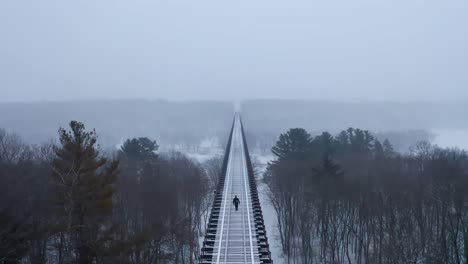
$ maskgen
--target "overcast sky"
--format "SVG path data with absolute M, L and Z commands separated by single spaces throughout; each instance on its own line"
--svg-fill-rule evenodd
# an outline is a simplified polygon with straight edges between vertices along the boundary
M 160 98 L 186 100 L 200 99 L 284 98 L 350 100 L 417 100 L 468 101 L 468 0 L 232 0 L 79 0 L 75 1 L 53 0 L 1 0 L 0 8 L 0 101 L 63 100 L 101 98 Z

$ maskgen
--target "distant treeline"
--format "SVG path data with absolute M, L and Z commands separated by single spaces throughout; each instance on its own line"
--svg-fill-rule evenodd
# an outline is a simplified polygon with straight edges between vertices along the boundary
M 300 127 L 284 132 L 271 150 L 277 158 L 268 165 L 264 180 L 268 187 L 268 195 L 276 212 L 277 228 L 286 262 L 307 264 L 318 263 L 376 264 L 391 263 L 465 264 L 468 260 L 468 155 L 462 151 L 438 148 L 427 143 L 420 143 L 408 154 L 397 154 L 388 140 L 382 142 L 375 138 L 367 131 L 350 128 L 334 136 L 326 132 L 314 137 Z
M 188 146 L 198 145 L 201 141 L 207 138 L 221 138 L 223 146 L 231 124 L 233 115 L 233 106 L 231 102 L 200 101 L 184 102 L 172 102 L 161 100 L 154 101 L 144 100 L 118 100 L 114 101 L 102 100 L 90 101 L 42 102 L 20 103 L 6 103 L 0 104 L 0 127 L 17 133 L 26 141 L 32 143 L 41 143 L 47 141 L 52 137 L 56 138 L 56 131 L 58 126 L 66 126 L 63 120 L 79 120 L 97 129 L 101 146 L 115 146 L 127 138 L 136 137 L 144 135 L 153 138 L 158 138 L 163 145 L 171 145 L 178 144 Z
M 279 133 L 293 127 L 301 127 L 315 135 L 323 131 L 329 131 L 336 134 L 342 129 L 348 127 L 358 127 L 371 131 L 382 139 L 387 138 L 392 141 L 395 149 L 399 151 L 407 151 L 409 146 L 424 140 L 429 141 L 434 138 L 429 132 L 440 129 L 468 129 L 468 104 L 455 104 L 414 102 L 402 103 L 379 102 L 373 103 L 349 103 L 297 100 L 249 100 L 242 103 L 242 111 L 244 124 L 248 130 L 250 143 L 263 150 L 271 148 L 276 140 Z
M 64 120 L 81 120 L 89 126 L 97 128 L 101 147 L 114 147 L 125 139 L 142 135 L 157 139 L 165 146 L 179 145 L 184 148 L 196 148 L 204 139 L 217 139 L 221 146 L 226 142 L 234 110 L 232 102 L 204 101 L 173 102 L 161 100 L 154 101 L 144 100 L 96 100 L 88 101 L 9 103 L 0 104 L 0 127 L 17 133 L 26 141 L 32 143 L 43 143 L 55 134 L 57 126 L 65 126 Z M 278 134 L 292 127 L 302 127 L 314 134 L 324 131 L 336 132 L 345 127 L 360 127 L 372 131 L 378 138 L 391 140 L 396 151 L 407 151 L 409 147 L 419 141 L 432 141 L 433 135 L 428 132 L 435 129 L 468 128 L 468 121 L 464 120 L 468 113 L 468 106 L 461 104 L 414 103 L 342 103 L 318 101 L 278 100 L 247 100 L 242 103 L 241 108 L 249 142 L 252 149 L 259 149 L 265 152 L 271 148 L 277 139 Z
M 83 123 L 72 121 L 69 128 L 59 130 L 59 144 L 32 145 L 24 142 L 19 136 L 0 130 L 0 264 L 25 263 L 38 264 L 53 263 L 62 264 L 120 263 L 195 263 L 199 255 L 199 238 L 207 222 L 207 213 L 212 203 L 214 190 L 221 172 L 221 158 L 214 158 L 201 165 L 180 153 L 158 154 L 158 144 L 146 137 L 127 139 L 119 151 L 105 154 L 99 152 L 97 136 L 95 130 L 86 130 Z
M 284 131 L 292 127 L 301 127 L 311 131 L 320 131 L 327 130 L 333 132 L 337 132 L 344 127 L 358 127 L 376 131 L 419 129 L 427 130 L 436 129 L 468 129 L 468 104 L 456 103 L 451 104 L 447 103 L 411 102 L 405 103 L 378 102 L 366 103 L 353 103 L 318 101 L 292 100 L 268 100 L 248 100 L 242 103 L 243 120 L 247 127 L 257 124 L 262 124 L 262 129 Z

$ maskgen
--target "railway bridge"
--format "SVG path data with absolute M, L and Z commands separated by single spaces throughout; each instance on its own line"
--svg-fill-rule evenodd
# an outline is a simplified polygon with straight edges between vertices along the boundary
M 270 251 L 254 175 L 240 115 L 236 113 L 233 123 L 224 159 L 222 174 L 220 178 L 212 208 L 200 257 L 200 264 L 242 264 L 255 264 L 272 263 Z M 236 195 L 240 199 L 239 211 L 236 211 L 232 201 Z

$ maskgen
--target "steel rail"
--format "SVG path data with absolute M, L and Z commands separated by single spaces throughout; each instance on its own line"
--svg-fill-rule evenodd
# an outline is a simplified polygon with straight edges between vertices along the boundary
M 247 197 L 248 199 L 246 202 L 247 210 L 248 226 L 249 232 L 249 236 L 251 259 L 251 263 L 253 264 L 255 263 L 254 258 L 253 246 L 252 237 L 252 232 L 250 216 L 250 209 L 249 204 L 251 201 L 248 197 L 249 197 L 247 183 L 247 179 L 246 181 L 247 175 L 247 170 L 245 152 L 243 139 L 242 137 L 241 151 L 242 155 L 243 173 L 244 185 L 245 193 Z M 240 119 L 239 122 L 240 124 Z
M 210 214 L 210 223 L 207 228 L 207 232 L 201 252 L 200 264 L 272 264 L 271 255 L 269 251 L 264 223 L 248 148 L 240 115 L 236 113 L 233 123 L 224 159 L 223 174 L 218 186 L 212 212 Z M 241 200 L 239 205 L 241 212 L 237 212 L 231 203 L 235 193 Z
M 219 242 L 217 258 L 216 263 L 219 264 L 220 262 L 220 256 L 222 245 L 222 241 L 224 228 L 224 224 L 226 209 L 227 196 L 230 177 L 231 171 L 232 154 L 233 150 L 232 145 L 232 140 L 231 138 L 231 143 L 229 156 L 227 169 L 226 172 L 226 183 L 224 193 L 224 198 L 223 213 L 221 225 L 221 229 Z

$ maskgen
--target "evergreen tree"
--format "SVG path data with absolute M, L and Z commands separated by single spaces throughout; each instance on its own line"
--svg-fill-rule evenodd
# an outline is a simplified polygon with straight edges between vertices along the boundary
M 121 148 L 121 153 L 130 158 L 142 160 L 155 159 L 157 158 L 156 150 L 157 151 L 159 147 L 156 141 L 151 140 L 146 137 L 141 137 L 139 138 L 127 139 Z
M 385 153 L 384 154 L 384 149 L 382 145 L 379 140 L 376 139 L 374 142 L 374 155 L 375 159 L 380 160 L 384 157 Z
M 323 132 L 322 134 L 318 136 L 313 140 L 312 144 L 314 148 L 314 152 L 316 152 L 322 156 L 332 156 L 335 151 L 336 145 L 337 145 L 335 140 L 331 134 L 327 132 Z
M 129 259 L 134 258 L 136 263 L 146 263 L 152 258 L 152 254 L 156 255 L 156 259 L 162 258 L 162 254 L 152 246 L 160 245 L 167 228 L 165 220 L 167 219 L 167 211 L 161 210 L 161 206 L 166 209 L 165 203 L 157 202 L 164 200 L 159 190 L 163 186 L 166 188 L 170 188 L 168 184 L 163 184 L 164 176 L 160 172 L 160 164 L 157 153 L 158 147 L 157 142 L 145 137 L 127 139 L 122 146 L 119 152 L 121 163 L 121 173 L 118 186 L 119 192 L 117 196 L 117 200 L 119 204 L 117 211 L 118 216 L 121 220 L 122 228 L 119 235 L 126 240 L 127 244 L 132 250 L 129 255 Z M 172 190 L 169 194 L 175 194 Z M 154 251 L 151 255 L 149 252 Z
M 61 240 L 60 247 L 63 252 L 62 261 L 66 263 L 76 263 L 81 264 L 106 262 L 113 238 L 112 233 L 112 226 L 109 221 L 112 211 L 112 198 L 115 190 L 114 186 L 118 172 L 118 161 L 110 161 L 100 156 L 96 146 L 97 137 L 95 131 L 86 131 L 83 124 L 73 120 L 70 124 L 71 132 L 60 127 L 59 132 L 61 146 L 55 149 L 56 156 L 52 162 L 53 173 L 52 177 L 57 189 L 57 209 L 58 216 L 57 223 L 61 232 Z
M 369 131 L 358 129 L 350 128 L 349 127 L 347 131 L 349 137 L 352 150 L 358 153 L 368 153 L 371 151 L 374 138 L 370 133 Z
M 394 156 L 395 152 L 394 149 L 392 145 L 388 139 L 385 139 L 383 143 L 383 150 L 386 157 L 390 157 Z
M 347 147 L 349 143 L 349 137 L 346 131 L 341 131 L 336 138 L 337 144 L 343 149 Z
M 310 134 L 305 130 L 301 128 L 295 128 L 288 130 L 285 134 L 281 134 L 279 139 L 276 144 L 272 149 L 273 154 L 279 158 L 277 159 L 297 158 L 302 159 L 307 158 L 310 153 L 312 139 Z
M 9 210 L 0 210 L 0 263 L 4 264 L 15 263 L 19 263 L 19 262 L 27 252 L 27 242 L 31 235 L 30 227 L 24 223 L 28 220 L 26 219 L 17 219 L 10 214 Z
M 344 173 L 340 165 L 333 160 L 333 156 L 331 153 L 323 152 L 321 161 L 318 166 L 316 166 L 313 170 L 315 174 L 316 179 L 320 182 L 326 182 L 330 183 L 335 181 L 339 179 Z

